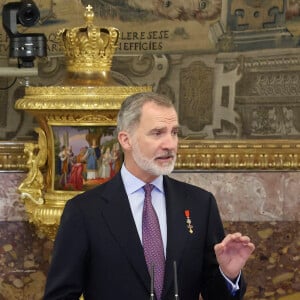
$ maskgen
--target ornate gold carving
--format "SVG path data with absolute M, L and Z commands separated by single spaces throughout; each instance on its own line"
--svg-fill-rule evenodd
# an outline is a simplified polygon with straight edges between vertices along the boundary
M 24 180 L 20 185 L 18 189 L 21 194 L 21 198 L 25 200 L 25 204 L 28 199 L 35 204 L 40 205 L 44 203 L 44 200 L 42 195 L 44 188 L 44 178 L 41 169 L 45 165 L 47 158 L 47 142 L 45 132 L 41 129 L 37 127 L 36 131 L 39 135 L 38 144 L 30 143 L 24 143 L 24 152 L 28 155 L 27 166 L 29 170 L 27 176 Z
M 142 87 L 136 86 L 47 86 L 47 94 L 45 95 L 50 97 L 57 96 L 57 94 L 67 96 L 85 96 L 85 100 L 88 96 L 89 98 L 98 97 L 98 101 L 100 96 L 104 99 L 110 99 L 111 95 L 120 96 L 120 94 L 127 95 L 128 90 L 133 91 L 139 92 Z M 26 87 L 26 95 L 33 97 L 35 96 L 37 97 L 41 95 L 41 94 L 45 92 L 45 87 L 34 87 L 28 86 L 30 87 Z
M 180 141 L 176 166 L 177 169 L 198 170 L 299 170 L 300 166 L 300 141 L 290 140 L 223 140 L 219 141 L 203 140 L 196 140 L 186 141 Z
M 83 86 L 74 87 L 60 86 L 52 86 L 50 87 L 26 87 L 25 96 L 17 101 L 15 105 L 16 109 L 31 110 L 55 110 L 64 109 L 81 110 L 113 110 L 118 109 L 126 96 L 131 94 L 140 92 L 145 90 L 145 87 L 131 86 L 91 86 L 87 87 Z M 151 90 L 149 86 L 147 90 Z
M 220 141 L 216 140 L 181 140 L 179 144 L 178 155 L 176 166 L 176 170 L 194 170 L 200 172 L 204 170 L 223 170 L 227 171 L 236 170 L 240 171 L 249 170 L 272 170 L 276 171 L 283 170 L 300 170 L 300 140 L 267 140 L 224 140 Z M 24 143 L 6 143 L 0 142 L 0 170 L 9 170 L 22 171 L 28 168 L 25 163 L 27 155 L 23 153 L 24 149 Z M 47 199 L 53 200 L 54 199 L 60 203 L 70 198 L 73 194 L 62 193 L 59 197 L 54 191 L 51 198 L 47 192 Z M 5 159 L 6 163 L 2 163 Z
M 1 141 L 0 144 L 0 170 L 15 171 L 22 171 L 27 170 L 27 157 L 25 153 L 24 152 L 24 142 L 15 142 Z
M 53 114 L 46 115 L 46 118 L 49 124 L 57 124 L 61 123 L 70 125 L 73 124 L 78 124 L 78 123 L 87 125 L 90 124 L 100 123 L 103 125 L 110 125 L 114 123 L 116 119 L 117 115 L 117 112 L 113 113 L 106 112 L 108 113 L 104 114 L 98 114 L 100 115 L 87 114 L 83 116 L 81 115 L 59 115 L 51 115 Z
M 86 27 L 78 27 L 70 29 L 62 29 L 58 33 L 62 40 L 63 47 L 67 61 L 67 67 L 69 72 L 83 72 L 108 71 L 110 70 L 113 56 L 116 48 L 119 35 L 118 29 L 111 27 L 101 28 L 97 27 L 93 24 L 94 14 L 92 6 L 88 5 L 84 15 L 86 23 Z
M 50 239 L 54 240 L 60 221 L 61 215 L 66 201 L 70 199 L 75 196 L 79 192 L 68 192 L 50 191 L 45 192 L 45 200 L 43 205 L 36 205 L 32 202 L 26 202 L 26 209 L 30 216 L 29 220 L 35 224 L 38 232 L 42 234 L 46 234 Z

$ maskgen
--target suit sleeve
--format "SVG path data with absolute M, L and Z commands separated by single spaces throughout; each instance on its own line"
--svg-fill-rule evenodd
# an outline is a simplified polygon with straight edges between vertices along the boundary
M 47 279 L 44 297 L 44 300 L 65 299 L 79 299 L 83 291 L 84 286 L 86 261 L 88 258 L 88 245 L 82 213 L 74 200 L 69 200 L 64 209 L 54 245 L 53 253 Z
M 242 275 L 239 283 L 240 289 L 234 296 L 231 294 L 230 290 L 227 285 L 225 279 L 222 275 L 219 269 L 214 250 L 214 245 L 222 241 L 225 235 L 222 222 L 220 216 L 216 201 L 212 194 L 210 197 L 210 206 L 207 223 L 208 221 L 207 240 L 205 249 L 204 262 L 204 270 L 203 270 L 205 278 L 201 293 L 204 300 L 213 299 L 231 300 L 232 299 L 242 299 L 245 292 L 245 283 Z

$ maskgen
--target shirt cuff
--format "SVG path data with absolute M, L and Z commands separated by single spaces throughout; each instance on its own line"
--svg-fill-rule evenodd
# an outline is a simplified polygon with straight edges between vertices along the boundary
M 239 284 L 240 277 L 241 275 L 241 270 L 235 282 L 232 282 L 223 272 L 220 267 L 219 265 L 219 269 L 222 275 L 226 281 L 228 287 L 232 295 L 234 296 L 239 289 L 240 289 Z

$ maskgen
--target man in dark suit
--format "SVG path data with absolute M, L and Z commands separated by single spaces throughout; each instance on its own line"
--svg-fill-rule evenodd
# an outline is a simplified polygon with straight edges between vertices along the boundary
M 164 96 L 153 93 L 143 93 L 128 97 L 123 103 L 118 116 L 118 139 L 124 153 L 124 163 L 120 172 L 108 182 L 75 197 L 66 204 L 57 235 L 47 281 L 44 300 L 57 299 L 78 299 L 82 293 L 85 300 L 141 300 L 152 299 L 163 300 L 179 299 L 173 295 L 178 293 L 180 300 L 198 300 L 200 295 L 206 300 L 242 299 L 246 289 L 241 270 L 255 248 L 249 237 L 236 233 L 225 236 L 216 202 L 212 194 L 198 187 L 174 180 L 167 176 L 174 168 L 178 139 L 178 117 L 172 102 Z M 146 199 L 144 185 L 149 183 L 152 190 L 150 198 L 156 219 L 159 223 L 154 238 L 146 237 L 145 205 Z M 154 253 L 155 257 L 149 256 L 149 251 Z M 158 277 L 163 278 L 160 284 Z M 158 263 L 162 256 L 163 262 Z M 151 229 L 156 226 L 151 223 Z

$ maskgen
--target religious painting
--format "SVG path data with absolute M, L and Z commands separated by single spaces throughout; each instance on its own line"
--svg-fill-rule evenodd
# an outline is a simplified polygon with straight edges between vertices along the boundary
M 80 191 L 87 190 L 105 182 L 112 178 L 119 170 L 122 162 L 122 151 L 116 138 L 114 126 L 95 126 L 91 127 L 83 126 L 52 126 L 54 140 L 55 156 L 54 162 L 55 166 L 54 179 L 54 187 L 56 190 L 71 191 Z

